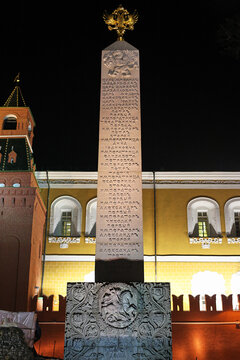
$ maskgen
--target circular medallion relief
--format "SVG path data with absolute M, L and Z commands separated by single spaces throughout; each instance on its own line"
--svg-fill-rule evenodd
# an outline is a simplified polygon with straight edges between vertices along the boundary
M 113 283 L 102 287 L 100 290 L 99 299 L 99 307 L 101 315 L 104 321 L 109 325 L 116 328 L 124 328 L 128 326 L 136 319 L 138 312 L 137 305 L 138 307 L 138 293 L 136 289 L 132 286 L 124 283 Z

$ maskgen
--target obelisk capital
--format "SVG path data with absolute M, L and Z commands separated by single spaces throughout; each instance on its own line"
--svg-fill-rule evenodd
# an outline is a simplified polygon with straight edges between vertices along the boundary
M 119 41 L 123 41 L 123 36 L 126 30 L 133 30 L 135 24 L 138 20 L 138 14 L 136 10 L 131 14 L 121 5 L 118 5 L 120 6 L 116 9 L 110 14 L 109 14 L 105 11 L 103 15 L 103 18 L 108 27 L 109 30 L 116 30 L 118 35 L 118 39 Z

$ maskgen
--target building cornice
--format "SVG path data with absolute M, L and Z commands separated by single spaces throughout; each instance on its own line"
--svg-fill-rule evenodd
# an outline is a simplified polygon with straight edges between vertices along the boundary
M 164 188 L 226 188 L 233 189 L 233 188 L 240 189 L 240 172 L 155 172 L 155 184 L 157 189 Z M 51 188 L 96 188 L 97 184 L 98 172 L 86 172 L 78 171 L 80 172 L 62 171 L 48 171 L 48 177 Z M 152 188 L 154 180 L 153 172 L 142 172 L 142 178 L 143 188 Z M 37 171 L 35 174 L 41 188 L 45 188 L 48 186 L 47 179 L 47 171 Z
M 234 255 L 230 256 L 222 255 L 192 255 L 158 255 L 155 259 L 155 256 L 150 256 L 144 255 L 144 262 L 155 262 L 155 260 L 158 262 L 202 262 L 207 263 L 205 262 L 216 263 L 240 263 L 240 256 Z M 95 255 L 66 255 L 68 254 L 61 255 L 53 254 L 51 255 L 49 254 L 45 256 L 45 262 L 66 262 L 64 261 L 75 262 L 95 262 Z

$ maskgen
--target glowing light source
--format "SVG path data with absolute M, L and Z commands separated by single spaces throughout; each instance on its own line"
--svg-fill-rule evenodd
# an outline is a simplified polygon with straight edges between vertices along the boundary
M 193 275 L 191 282 L 192 290 L 192 294 L 193 296 L 200 295 L 200 310 L 205 311 L 206 309 L 205 299 L 205 295 L 207 295 L 212 296 L 216 294 L 216 307 L 218 311 L 222 311 L 222 307 L 221 294 L 225 294 L 225 281 L 223 275 L 216 272 L 209 271 L 205 271 L 203 272 L 199 272 Z
M 231 289 L 233 297 L 232 300 L 233 310 L 239 311 L 239 307 L 238 294 L 240 294 L 240 272 L 236 272 L 238 273 L 233 274 L 231 280 Z
M 93 271 L 89 273 L 84 276 L 84 282 L 95 282 L 95 272 Z
M 37 301 L 37 305 L 36 310 L 39 311 L 43 311 L 43 297 L 38 297 Z

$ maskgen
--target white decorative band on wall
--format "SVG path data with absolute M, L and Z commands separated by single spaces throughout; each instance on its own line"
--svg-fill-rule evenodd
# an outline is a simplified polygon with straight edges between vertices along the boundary
M 204 249 L 208 249 L 210 248 L 210 244 L 218 245 L 220 244 L 221 246 L 222 242 L 222 238 L 216 237 L 201 238 L 197 237 L 192 237 L 194 238 L 189 238 L 189 243 L 192 244 L 201 244 L 201 247 Z
M 220 256 L 209 255 L 211 256 L 201 255 L 164 255 L 162 256 L 157 256 L 157 262 L 208 262 L 231 263 L 235 263 L 240 262 L 240 256 L 230 255 L 224 256 L 218 255 Z M 45 261 L 48 262 L 95 262 L 95 255 L 45 255 Z M 155 262 L 155 256 L 144 256 L 144 262 Z
M 45 255 L 45 261 L 48 262 L 50 261 L 55 262 L 95 262 L 95 255 Z
M 214 189 L 240 189 L 240 172 L 155 172 L 156 188 L 159 189 Z M 51 188 L 97 188 L 98 173 L 93 171 L 91 172 L 81 172 L 67 171 L 63 172 L 59 171 L 49 171 L 48 176 Z M 153 189 L 153 172 L 142 172 L 143 189 Z M 47 177 L 47 171 L 36 171 L 35 175 L 38 181 L 40 188 L 48 188 Z
M 63 244 L 61 243 L 67 244 L 80 243 L 80 237 L 58 237 L 50 236 L 52 237 L 48 237 L 49 244 L 50 243 L 56 243 Z
M 227 239 L 228 243 L 229 244 L 240 244 L 240 238 L 229 238 Z
M 96 244 L 96 237 L 85 237 L 85 243 L 92 244 Z

